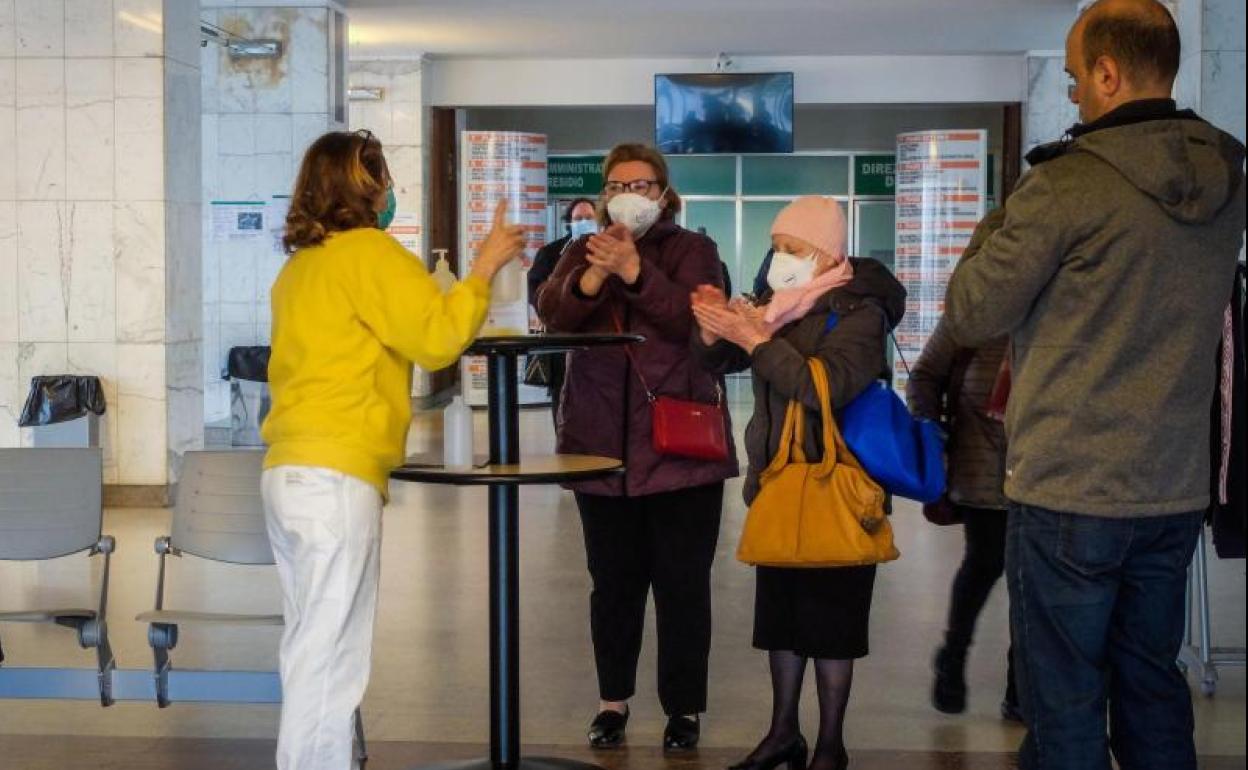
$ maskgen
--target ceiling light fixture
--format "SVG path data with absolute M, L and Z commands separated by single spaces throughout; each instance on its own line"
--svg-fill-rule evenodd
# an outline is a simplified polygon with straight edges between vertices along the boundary
M 357 86 L 350 86 L 347 93 L 349 101 L 383 101 L 385 89 L 381 87 Z
M 281 41 L 276 39 L 250 39 L 242 37 L 207 22 L 201 21 L 200 26 L 201 47 L 211 43 L 218 45 L 228 50 L 231 59 L 273 59 L 281 57 L 283 49 Z

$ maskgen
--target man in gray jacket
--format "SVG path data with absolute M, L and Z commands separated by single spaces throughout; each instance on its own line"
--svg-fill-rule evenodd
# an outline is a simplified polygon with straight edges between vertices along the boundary
M 1196 769 L 1190 692 L 1175 663 L 1184 627 L 1185 574 L 1210 496 L 1209 417 L 1215 390 L 1215 357 L 1245 227 L 1244 146 L 1169 100 L 1180 57 L 1179 35 L 1169 12 L 1155 0 L 1100 0 L 1085 11 L 1068 35 L 1066 61 L 1081 119 L 1069 139 L 1028 156 L 1034 166 L 1008 201 L 1004 226 L 954 272 L 947 296 L 947 323 L 958 344 L 972 348 L 1004 333 L 1013 340 L 1013 386 L 1007 414 L 1008 453 L 1005 492 L 1012 503 L 1007 540 L 1007 570 L 1021 704 L 1029 730 L 1020 755 L 1023 770 L 1109 770 L 1111 749 L 1122 768 Z

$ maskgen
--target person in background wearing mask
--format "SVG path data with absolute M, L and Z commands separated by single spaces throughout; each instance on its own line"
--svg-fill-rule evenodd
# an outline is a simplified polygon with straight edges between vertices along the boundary
M 1188 111 L 1179 111 L 1170 97 L 1181 59 L 1179 30 L 1166 6 L 1156 0 L 1100 0 L 1083 11 L 1066 39 L 1066 66 L 1082 122 L 1070 130 L 1070 139 L 1028 154 L 1032 166 L 1007 202 L 1005 225 L 956 268 L 947 291 L 946 318 L 957 345 L 976 348 L 1003 334 L 1012 339 L 1012 384 L 1006 416 L 1008 451 L 1005 492 L 1010 501 L 1006 561 L 1020 699 L 1028 734 L 1019 753 L 1022 770 L 1109 770 L 1113 758 L 1127 770 L 1196 770 L 1190 689 L 1176 663 L 1184 635 L 1186 574 L 1210 499 L 1210 412 L 1217 386 L 1215 363 L 1245 229 L 1244 145 Z
M 561 219 L 568 233 L 544 245 L 537 253 L 527 276 L 529 301 L 537 310 L 537 298 L 541 286 L 550 276 L 561 258 L 573 243 L 598 232 L 597 214 L 594 201 L 587 198 L 577 198 L 567 205 Z M 548 377 L 547 390 L 551 399 L 552 415 L 557 425 L 559 400 L 565 375 L 565 353 L 553 353 L 544 355 Z
M 755 408 L 745 434 L 749 465 L 743 493 L 747 506 L 759 492 L 759 476 L 779 450 L 788 402 L 798 398 L 807 410 L 803 451 L 811 463 L 823 455 L 819 401 L 806 361 L 815 356 L 826 366 L 833 408 L 844 407 L 876 380 L 888 376 L 887 338 L 904 314 L 906 292 L 885 266 L 875 260 L 846 257 L 846 222 L 837 202 L 813 195 L 796 200 L 778 214 L 771 228 L 773 254 L 768 275 L 769 288 L 756 307 L 738 298 L 731 303 L 714 287 L 699 287 L 692 303 L 698 326 L 690 344 L 699 365 L 719 375 L 752 369 Z M 813 658 L 820 710 L 820 727 L 809 770 L 845 770 L 849 761 L 842 734 L 856 659 L 868 655 L 868 631 L 876 567 L 784 568 L 757 566 L 753 645 L 768 652 L 773 692 L 771 726 L 763 741 L 732 770 L 807 769 L 808 747 L 799 727 L 800 694 L 808 662 Z
M 402 463 L 411 417 L 412 363 L 434 371 L 452 364 L 475 337 L 485 319 L 493 276 L 524 249 L 523 227 L 505 224 L 506 207 L 501 202 L 469 275 L 444 295 L 419 260 L 383 231 L 394 215 L 394 194 L 381 143 L 367 131 L 326 133 L 304 154 L 282 240 L 289 257 L 272 288 L 273 338 L 269 375 L 273 406 L 261 430 L 267 446 L 262 485 L 267 528 L 283 593 L 284 631 L 279 652 L 283 698 L 276 761 L 278 770 L 346 770 L 353 766 L 352 719 L 367 686 L 377 601 L 382 514 L 390 471 Z
M 657 149 L 636 143 L 614 147 L 604 163 L 604 232 L 574 242 L 538 294 L 539 315 L 551 332 L 630 332 L 646 337 L 628 351 L 614 346 L 571 352 L 558 429 L 558 451 L 621 458 L 627 466 L 624 476 L 572 485 L 581 517 L 589 570 L 593 581 L 590 620 L 601 702 L 587 737 L 594 748 L 614 747 L 623 743 L 633 695 L 649 591 L 653 588 L 657 618 L 659 698 L 668 718 L 663 747 L 676 750 L 696 747 L 700 734 L 700 714 L 706 710 L 711 626 L 710 571 L 718 541 L 724 480 L 738 473 L 734 450 L 721 462 L 657 454 L 652 443 L 652 415 L 648 392 L 711 404 L 722 397 L 723 379 L 698 368 L 688 356 L 688 341 L 693 325 L 689 294 L 700 284 L 722 287 L 721 265 L 714 242 L 673 222 L 682 200 L 670 186 L 667 164 Z

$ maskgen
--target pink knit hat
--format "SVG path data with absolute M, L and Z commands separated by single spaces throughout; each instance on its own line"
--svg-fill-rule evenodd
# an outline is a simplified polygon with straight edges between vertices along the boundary
M 846 256 L 847 227 L 845 218 L 838 203 L 834 200 L 818 196 L 805 196 L 794 201 L 782 210 L 776 217 L 771 228 L 771 236 L 784 235 L 799 238 L 822 250 L 835 259 Z

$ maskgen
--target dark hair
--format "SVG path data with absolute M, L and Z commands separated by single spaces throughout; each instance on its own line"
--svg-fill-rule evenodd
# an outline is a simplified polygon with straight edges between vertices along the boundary
M 676 190 L 671 186 L 669 169 L 664 156 L 654 147 L 638 143 L 619 144 L 610 151 L 603 165 L 604 181 L 616 165 L 627 162 L 639 161 L 647 163 L 654 169 L 657 180 L 661 187 L 666 189 L 665 198 L 668 204 L 662 214 L 663 218 L 672 218 L 682 209 L 682 201 Z
M 1179 31 L 1172 15 L 1163 5 L 1155 0 L 1145 0 L 1128 8 L 1112 3 L 1097 3 L 1086 9 L 1082 40 L 1085 66 L 1090 71 L 1101 56 L 1112 58 L 1119 66 L 1126 80 L 1134 85 L 1168 85 L 1173 83 L 1179 69 L 1181 56 L 1181 43 Z
M 596 208 L 596 202 L 590 198 L 580 197 L 571 201 L 566 207 L 562 216 L 562 220 L 565 225 L 571 224 L 573 212 L 580 204 L 587 204 L 592 208 Z
M 306 152 L 300 168 L 286 221 L 283 244 L 288 255 L 300 249 L 319 245 L 332 233 L 377 225 L 376 202 L 392 182 L 380 141 L 369 131 L 330 132 L 317 139 Z

